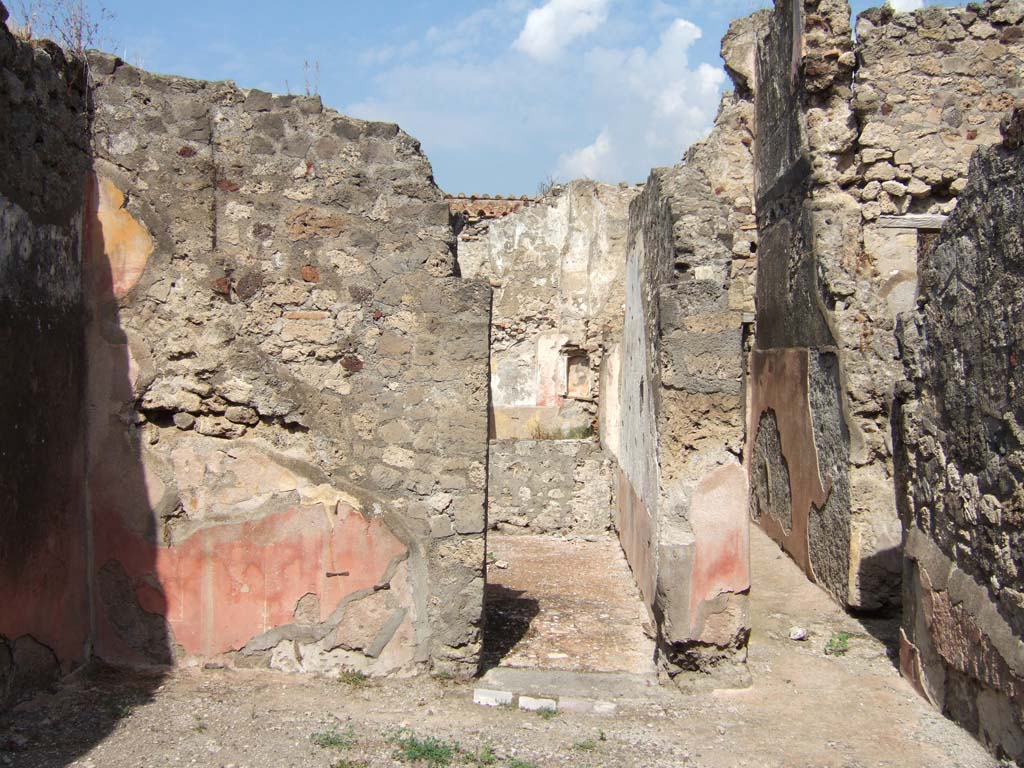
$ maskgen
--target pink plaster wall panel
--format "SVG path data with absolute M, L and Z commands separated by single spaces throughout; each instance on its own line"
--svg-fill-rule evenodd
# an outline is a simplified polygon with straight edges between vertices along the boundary
M 747 482 L 744 469 L 737 463 L 720 466 L 701 479 L 692 497 L 691 524 L 696 541 L 691 583 L 690 606 L 691 621 L 698 621 L 700 605 L 726 593 L 743 593 L 750 589 L 750 557 Z M 694 637 L 699 636 L 700 627 L 693 626 Z
M 565 376 L 564 361 L 561 351 L 561 346 L 564 340 L 560 333 L 545 333 L 537 336 L 537 406 L 560 406 L 564 401 Z
M 342 506 L 331 521 L 321 505 L 295 507 L 259 520 L 221 525 L 203 529 L 174 547 L 158 548 L 124 528 L 108 513 L 97 518 L 97 539 L 106 542 L 96 567 L 113 559 L 121 563 L 131 580 L 140 605 L 149 612 L 166 615 L 175 642 L 189 655 L 212 656 L 240 648 L 254 637 L 277 626 L 292 623 L 297 602 L 308 593 L 320 596 L 321 619 L 325 619 L 345 596 L 382 582 L 390 562 L 405 553 L 406 547 L 377 519 L 368 521 L 349 507 Z M 109 660 L 138 661 L 137 655 L 112 626 L 108 618 L 100 633 L 106 642 L 100 653 Z M 348 576 L 327 577 L 328 573 L 348 572 Z
M 789 472 L 792 509 L 792 527 L 788 535 L 781 523 L 769 515 L 762 515 L 758 523 L 771 538 L 781 545 L 813 582 L 817 583 L 809 553 L 809 516 L 812 503 L 821 508 L 829 496 L 820 475 L 817 449 L 814 437 L 809 395 L 809 361 L 807 348 L 789 348 L 752 352 L 750 362 L 750 401 L 747 448 L 746 455 L 752 457 L 762 414 L 770 409 L 774 411 L 779 432 L 781 451 L 786 460 Z M 748 463 L 747 471 L 752 473 L 753 467 Z

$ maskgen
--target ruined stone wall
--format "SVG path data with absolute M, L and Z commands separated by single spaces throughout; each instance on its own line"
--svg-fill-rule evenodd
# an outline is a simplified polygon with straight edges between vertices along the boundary
M 612 461 L 595 439 L 578 440 L 492 440 L 489 459 L 488 525 L 501 533 L 552 534 L 579 536 L 595 536 L 606 532 L 611 527 L 612 493 Z
M 655 170 L 631 208 L 626 285 L 627 306 L 621 357 L 621 407 L 616 524 L 628 559 L 655 620 L 662 665 L 671 677 L 682 671 L 717 672 L 721 677 L 736 671 L 731 662 L 743 661 L 748 633 L 746 594 L 750 584 L 746 481 L 741 462 L 744 429 L 743 382 L 744 316 L 752 311 L 750 281 L 758 249 L 751 198 L 753 104 L 748 99 L 726 95 L 712 133 L 706 141 L 691 148 L 680 166 Z M 722 52 L 743 91 L 757 17 L 734 24 L 731 41 Z
M 839 179 L 859 201 L 863 223 L 861 253 L 848 255 L 849 264 L 837 263 L 822 249 L 828 291 L 833 301 L 833 320 L 841 341 L 851 437 L 852 560 L 860 556 L 859 576 L 850 603 L 870 608 L 895 580 L 898 531 L 893 522 L 893 479 L 889 425 L 893 382 L 901 376 L 893 333 L 897 314 L 914 308 L 918 251 L 942 222 L 937 216 L 950 213 L 965 185 L 969 158 L 977 147 L 998 142 L 1001 115 L 1024 93 L 1019 66 L 1024 55 L 1024 6 L 1002 0 L 963 8 L 928 8 L 909 14 L 894 14 L 886 7 L 865 12 L 857 20 L 857 69 L 853 103 L 859 128 L 854 161 Z M 885 566 L 883 572 L 869 566 L 872 560 Z
M 998 753 L 1024 764 L 1024 441 L 1022 400 L 1024 344 L 1021 322 L 1024 303 L 1024 113 L 1019 109 L 1007 123 L 1006 142 L 976 152 L 956 208 L 934 245 L 921 255 L 918 309 L 901 317 L 899 339 L 907 379 L 899 386 L 893 423 L 897 472 L 897 492 L 904 529 L 904 614 L 900 668 L 934 704 L 973 732 Z
M 0 364 L 4 372 L 0 379 L 0 706 L 74 668 L 86 657 L 89 632 L 86 523 L 83 484 L 85 460 L 82 406 L 85 377 L 82 324 L 81 214 L 89 160 L 86 72 L 81 62 L 66 59 L 57 45 L 16 41 L 4 24 L 8 14 L 0 3 Z
M 228 655 L 237 663 L 325 673 L 349 667 L 376 674 L 432 665 L 433 669 L 465 675 L 476 671 L 483 589 L 488 377 L 488 286 L 452 277 L 455 264 L 448 208 L 417 142 L 393 124 L 359 122 L 324 109 L 318 98 L 280 97 L 232 86 L 151 75 L 104 56 L 95 56 L 95 164 L 87 260 L 89 383 L 89 499 L 94 528 L 98 653 L 107 659 L 135 661 Z
M 577 180 L 515 213 L 487 223 L 487 231 L 471 239 L 460 238 L 457 256 L 462 276 L 485 278 L 495 287 L 492 312 L 491 357 L 492 436 L 496 438 L 546 439 L 589 435 L 597 419 L 601 363 L 620 338 L 622 323 L 626 222 L 629 204 L 637 190 Z
M 848 5 L 842 2 L 777 2 L 772 32 L 760 43 L 759 66 L 758 207 L 762 246 L 758 291 L 757 343 L 752 363 L 751 479 L 755 489 L 752 513 L 814 579 L 847 605 L 864 609 L 888 608 L 899 604 L 899 529 L 893 492 L 892 448 L 888 430 L 893 386 L 901 371 L 893 332 L 897 314 L 914 307 L 917 251 L 932 237 L 964 186 L 968 156 L 979 144 L 993 141 L 1003 109 L 1022 93 L 1018 70 L 1023 50 L 1019 23 L 1024 17 L 1020 4 L 998 0 L 966 9 L 928 8 L 907 15 L 884 8 L 868 10 L 858 18 L 856 46 L 850 34 Z M 788 395 L 802 393 L 799 405 Z
M 847 2 L 779 0 L 758 46 L 756 76 L 755 189 L 759 239 L 755 349 L 751 355 L 748 448 L 752 517 L 777 539 L 810 577 L 846 604 L 851 598 L 850 441 L 845 417 L 838 344 L 830 315 L 831 299 L 820 262 L 826 258 L 843 265 L 860 249 L 860 212 L 856 201 L 838 183 L 857 135 L 850 102 L 855 59 Z
M 900 372 L 893 330 L 897 313 L 914 306 L 917 249 L 941 223 L 963 186 L 967 158 L 979 142 L 991 141 L 1003 108 L 1020 92 L 1017 68 L 1021 54 L 1017 5 L 1000 1 L 966 9 L 932 8 L 900 15 L 887 8 L 869 10 L 859 17 L 855 50 L 848 23 L 849 8 L 842 2 L 777 2 L 773 30 L 760 44 L 759 107 L 758 211 L 763 243 L 758 288 L 758 336 L 752 363 L 751 479 L 755 489 L 752 513 L 813 578 L 848 605 L 870 610 L 895 606 L 899 599 L 899 530 L 895 506 L 889 423 L 892 387 Z M 807 393 L 798 407 L 788 394 Z

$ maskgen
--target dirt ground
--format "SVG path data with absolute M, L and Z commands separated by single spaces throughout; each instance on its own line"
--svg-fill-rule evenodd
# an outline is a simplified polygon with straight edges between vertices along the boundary
M 618 540 L 611 535 L 598 541 L 565 540 L 553 537 L 490 534 L 487 547 L 493 558 L 488 575 L 488 639 L 485 644 L 485 667 L 499 663 L 507 667 L 654 674 L 654 642 L 642 631 L 647 614 Z
M 310 679 L 265 672 L 224 669 L 180 669 L 165 677 L 132 675 L 96 668 L 25 704 L 0 721 L 0 766 L 129 768 L 170 766 L 348 768 L 410 764 L 521 768 L 555 766 L 674 766 L 720 768 L 739 766 L 868 768 L 877 766 L 982 768 L 998 765 L 971 737 L 923 703 L 899 676 L 891 661 L 894 622 L 859 622 L 844 615 L 756 530 L 753 545 L 754 584 L 750 667 L 752 687 L 686 695 L 670 687 L 654 688 L 646 699 L 621 701 L 613 714 L 532 713 L 509 708 L 485 708 L 472 703 L 473 685 L 426 678 L 378 681 Z M 840 631 L 848 633 L 846 653 L 825 654 L 829 642 L 841 651 Z M 809 631 L 805 641 L 789 640 L 794 625 Z

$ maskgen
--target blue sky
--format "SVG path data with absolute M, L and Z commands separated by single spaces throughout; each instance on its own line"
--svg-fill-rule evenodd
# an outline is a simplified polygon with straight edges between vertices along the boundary
M 422 141 L 440 187 L 452 193 L 532 194 L 543 179 L 585 176 L 607 181 L 642 181 L 652 166 L 676 163 L 686 147 L 706 133 L 714 117 L 721 91 L 730 86 L 717 53 L 729 20 L 769 5 L 768 0 L 402 0 L 296 0 L 288 4 L 263 0 L 177 0 L 173 3 L 105 0 L 113 19 L 106 23 L 106 45 L 128 61 L 154 71 L 208 79 L 232 79 L 239 85 L 277 92 L 305 92 L 308 61 L 316 87 L 315 65 L 319 63 L 318 90 L 328 106 L 358 117 L 396 122 Z M 877 3 L 854 0 L 854 13 Z M 898 5 L 919 6 L 922 0 L 894 0 Z M 15 15 L 20 0 L 6 0 Z

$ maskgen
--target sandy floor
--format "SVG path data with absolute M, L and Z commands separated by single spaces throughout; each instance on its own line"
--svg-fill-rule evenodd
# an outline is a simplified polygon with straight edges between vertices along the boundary
M 625 704 L 611 715 L 558 714 L 551 718 L 508 708 L 483 708 L 472 704 L 472 686 L 429 679 L 342 682 L 258 672 L 225 670 L 180 670 L 168 677 L 130 677 L 108 670 L 81 677 L 26 704 L 0 722 L 0 766 L 126 768 L 174 766 L 343 768 L 396 765 L 423 746 L 437 758 L 433 765 L 560 766 L 741 766 L 866 768 L 880 766 L 934 768 L 996 766 L 977 743 L 918 699 L 891 663 L 893 622 L 864 624 L 845 616 L 764 538 L 755 531 L 753 551 L 754 582 L 750 688 L 688 696 L 669 689 L 655 689 L 648 700 Z M 849 632 L 847 654 L 825 655 L 825 644 L 839 631 Z M 557 625 L 589 630 L 581 617 L 562 617 L 563 608 L 551 608 L 560 616 Z M 792 625 L 809 629 L 809 639 L 796 643 L 788 638 Z M 530 636 L 523 645 L 511 644 L 511 659 L 529 653 Z M 460 747 L 445 761 L 446 749 L 456 741 Z M 559 645 L 571 659 L 574 644 Z M 580 658 L 598 659 L 589 649 Z
M 489 568 L 487 624 L 496 640 L 487 643 L 487 666 L 499 661 L 502 666 L 606 672 L 653 674 L 654 644 L 642 631 L 647 615 L 620 546 L 612 536 L 597 542 L 570 541 L 538 536 L 515 536 L 492 534 L 487 545 L 497 566 Z

